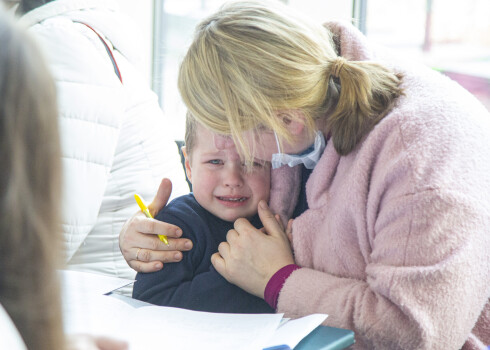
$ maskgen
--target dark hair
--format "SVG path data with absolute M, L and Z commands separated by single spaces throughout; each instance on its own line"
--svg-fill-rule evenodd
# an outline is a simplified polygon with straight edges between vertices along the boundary
M 19 5 L 18 12 L 24 14 L 45 4 L 56 0 L 21 0 Z
M 61 188 L 60 151 L 55 92 L 55 86 L 39 51 L 25 32 L 15 26 L 0 9 L 0 127 L 0 301 L 18 329 L 29 349 L 64 349 L 64 338 L 62 324 L 59 285 L 56 272 L 62 253 L 60 245 L 61 231 L 59 213 L 59 205 Z

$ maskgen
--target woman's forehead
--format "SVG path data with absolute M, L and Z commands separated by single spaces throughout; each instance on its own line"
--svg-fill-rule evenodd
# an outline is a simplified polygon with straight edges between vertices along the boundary
M 214 134 L 216 135 L 213 135 L 215 147 L 219 150 L 223 150 L 231 148 L 235 148 L 235 144 L 231 136 L 220 135 Z

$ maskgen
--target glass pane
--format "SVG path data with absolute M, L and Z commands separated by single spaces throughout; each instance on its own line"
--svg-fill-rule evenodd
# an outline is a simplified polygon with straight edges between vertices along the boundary
M 155 53 L 154 64 L 159 66 L 160 76 L 154 77 L 154 89 L 160 93 L 160 103 L 165 113 L 171 119 L 173 132 L 178 140 L 183 140 L 185 128 L 185 107 L 181 100 L 177 87 L 178 69 L 181 61 L 192 39 L 194 28 L 201 19 L 218 9 L 221 4 L 225 2 L 224 0 L 164 0 L 163 13 L 160 14 L 161 26 L 161 33 L 155 33 L 159 41 L 156 47 L 159 51 Z
M 442 72 L 458 82 L 476 96 L 490 109 L 490 35 L 490 20 L 490 0 L 399 0 L 395 1 L 387 0 L 369 0 L 367 10 L 367 37 L 385 46 L 396 48 L 400 53 L 418 60 Z

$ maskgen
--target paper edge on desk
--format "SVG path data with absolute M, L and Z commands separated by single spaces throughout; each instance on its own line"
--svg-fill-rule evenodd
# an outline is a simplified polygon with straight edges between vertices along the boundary
M 303 339 L 326 320 L 328 316 L 327 314 L 312 314 L 300 318 L 288 320 L 287 322 L 280 324 L 276 331 L 271 337 L 264 348 L 272 347 L 283 344 L 287 345 L 293 350 L 301 341 Z
M 66 269 L 59 269 L 58 273 L 60 280 L 62 290 L 68 289 L 74 287 L 67 282 L 71 282 L 80 283 L 85 280 L 86 284 L 94 283 L 94 281 L 103 282 L 105 281 L 107 285 L 105 288 L 99 286 L 95 291 L 88 289 L 85 290 L 85 292 L 94 292 L 98 294 L 108 294 L 115 291 L 125 287 L 135 282 L 135 280 L 128 279 L 91 272 L 82 271 Z

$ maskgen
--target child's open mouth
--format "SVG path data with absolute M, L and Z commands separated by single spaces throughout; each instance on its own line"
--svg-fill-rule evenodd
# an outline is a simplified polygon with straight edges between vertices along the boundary
M 218 196 L 217 198 L 222 201 L 231 202 L 243 202 L 247 200 L 249 198 L 245 197 L 220 197 Z

